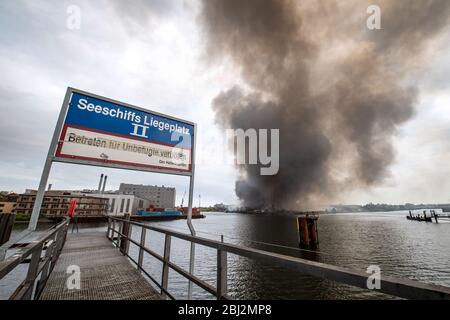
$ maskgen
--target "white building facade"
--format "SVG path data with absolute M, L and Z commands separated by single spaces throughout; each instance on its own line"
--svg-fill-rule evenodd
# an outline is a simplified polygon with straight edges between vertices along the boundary
M 104 193 L 105 194 L 92 194 L 92 196 L 99 197 L 108 198 L 108 207 L 107 214 L 113 216 L 122 216 L 127 213 L 133 215 L 134 215 L 140 210 L 144 210 L 150 207 L 150 201 L 131 194 Z

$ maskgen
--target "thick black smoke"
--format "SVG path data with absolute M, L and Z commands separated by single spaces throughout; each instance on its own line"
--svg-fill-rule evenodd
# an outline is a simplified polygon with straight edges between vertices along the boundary
M 206 38 L 207 56 L 213 62 L 229 57 L 240 72 L 245 83 L 244 87 L 237 85 L 220 93 L 213 101 L 217 121 L 225 128 L 280 128 L 280 170 L 276 176 L 261 176 L 258 164 L 240 166 L 241 176 L 236 183 L 236 193 L 246 207 L 261 207 L 304 208 L 325 201 L 331 201 L 342 191 L 374 185 L 382 181 L 389 173 L 388 169 L 395 155 L 391 139 L 400 125 L 412 117 L 418 92 L 409 73 L 422 67 L 421 58 L 425 48 L 443 29 L 449 21 L 450 0 L 340 1 L 250 0 L 204 0 L 201 19 Z M 373 3 L 381 7 L 381 30 L 370 30 L 366 27 L 367 7 Z

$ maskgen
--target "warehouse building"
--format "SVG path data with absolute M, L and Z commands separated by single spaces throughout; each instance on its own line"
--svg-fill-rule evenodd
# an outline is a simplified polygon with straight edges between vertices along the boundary
M 77 206 L 75 211 L 75 215 L 87 217 L 96 217 L 105 215 L 107 213 L 108 205 L 108 199 L 83 194 L 79 192 L 67 191 L 61 191 L 46 191 L 44 197 L 40 213 L 42 215 L 49 218 L 66 216 L 69 208 L 70 202 L 74 198 L 77 202 Z M 26 193 L 18 195 L 16 206 L 13 213 L 26 214 L 31 215 L 36 197 L 37 192 L 34 190 L 27 190 Z
M 176 192 L 175 188 L 171 187 L 158 186 L 150 185 L 145 185 L 129 184 L 121 183 L 119 189 L 119 193 L 122 194 L 134 195 L 140 198 L 145 199 L 149 201 L 149 205 L 159 208 L 174 208 L 175 206 Z

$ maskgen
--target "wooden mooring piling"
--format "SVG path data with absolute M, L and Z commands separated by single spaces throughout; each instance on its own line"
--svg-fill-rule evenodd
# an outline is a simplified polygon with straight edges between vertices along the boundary
M 311 215 L 307 214 L 302 216 L 297 217 L 297 224 L 299 244 L 300 248 L 312 248 L 310 249 L 318 248 L 319 244 L 318 231 L 318 215 Z

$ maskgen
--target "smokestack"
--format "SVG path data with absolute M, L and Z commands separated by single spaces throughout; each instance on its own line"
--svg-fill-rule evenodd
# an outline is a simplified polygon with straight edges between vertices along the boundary
M 49 184 L 48 187 L 47 191 L 50 191 L 52 188 L 52 184 Z
M 107 179 L 107 175 L 105 175 L 103 183 L 103 185 L 101 193 L 104 193 L 106 185 Z
M 101 191 L 102 183 L 104 175 L 102 174 L 101 174 L 99 183 L 97 192 L 100 193 Z

